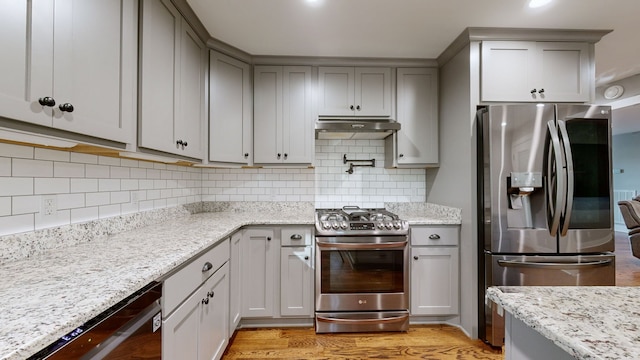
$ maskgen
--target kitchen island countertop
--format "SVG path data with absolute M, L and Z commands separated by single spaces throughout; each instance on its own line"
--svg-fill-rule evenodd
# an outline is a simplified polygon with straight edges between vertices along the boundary
M 583 287 L 548 287 L 528 286 L 526 287 L 493 287 L 488 289 L 487 297 L 501 306 L 514 317 L 536 331 L 572 356 L 578 359 L 640 359 L 640 287 L 595 286 Z
M 279 205 L 273 211 L 257 210 L 249 205 L 244 208 L 226 207 L 202 210 L 209 211 L 170 219 L 162 219 L 153 224 L 111 235 L 99 236 L 76 244 L 34 253 L 24 258 L 6 262 L 0 265 L 0 359 L 23 359 L 33 354 L 110 307 L 150 282 L 159 280 L 190 259 L 226 238 L 243 226 L 252 225 L 314 225 L 313 206 L 293 206 Z M 446 208 L 444 212 L 432 211 L 439 208 L 431 205 L 428 210 L 422 209 L 413 214 L 413 223 L 427 224 L 460 223 L 459 213 Z M 74 236 L 58 229 L 46 233 L 47 236 L 65 238 Z M 38 236 L 38 241 L 59 241 Z M 16 241 L 14 235 L 12 241 L 25 247 L 25 242 Z M 410 208 L 405 214 L 412 214 Z

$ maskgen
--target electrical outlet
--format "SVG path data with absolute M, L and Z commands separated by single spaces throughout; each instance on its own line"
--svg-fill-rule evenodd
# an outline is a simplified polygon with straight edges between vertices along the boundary
M 55 214 L 57 210 L 57 204 L 55 196 L 43 196 L 42 199 L 42 205 L 41 212 L 43 216 L 51 216 Z

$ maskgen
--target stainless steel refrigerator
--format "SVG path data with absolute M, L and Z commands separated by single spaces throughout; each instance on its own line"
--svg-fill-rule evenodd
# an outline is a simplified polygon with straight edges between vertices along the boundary
M 555 104 L 510 104 L 481 107 L 477 113 L 478 148 L 479 332 L 481 339 L 495 346 L 501 346 L 504 338 L 503 321 L 494 304 L 485 300 L 485 289 L 490 286 L 565 285 L 615 285 L 614 237 L 612 207 L 611 130 L 610 106 Z

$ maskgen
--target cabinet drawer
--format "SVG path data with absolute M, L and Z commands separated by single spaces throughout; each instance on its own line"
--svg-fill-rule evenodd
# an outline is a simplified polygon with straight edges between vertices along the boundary
M 437 246 L 441 245 L 454 246 L 458 245 L 459 241 L 459 226 L 427 226 L 415 227 L 411 226 L 411 245 L 426 246 Z
M 281 246 L 303 246 L 312 245 L 312 232 L 310 227 L 289 227 L 281 229 Z
M 230 256 L 230 239 L 226 239 L 213 248 L 191 261 L 164 281 L 163 290 L 163 317 L 167 317 L 182 302 L 228 260 Z

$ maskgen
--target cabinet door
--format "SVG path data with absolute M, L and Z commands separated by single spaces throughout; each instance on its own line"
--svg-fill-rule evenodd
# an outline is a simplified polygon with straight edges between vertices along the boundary
M 251 126 L 251 97 L 250 90 L 249 65 L 215 51 L 210 51 L 210 89 L 209 142 L 209 161 L 248 164 L 250 160 Z
M 272 317 L 274 314 L 274 285 L 275 283 L 277 255 L 279 255 L 279 242 L 274 236 L 274 231 L 270 229 L 249 229 L 245 231 L 242 242 L 241 273 L 242 313 L 242 317 Z
M 536 92 L 531 92 L 535 86 L 532 82 L 531 78 L 535 68 L 535 58 L 536 46 L 535 42 L 513 41 L 483 41 L 481 47 L 481 101 L 538 101 Z
M 281 248 L 281 286 L 280 293 L 281 305 L 280 314 L 284 316 L 312 316 L 314 310 L 313 301 L 314 287 L 313 289 L 314 279 L 312 247 L 307 245 L 306 247 L 285 247 Z
M 459 313 L 459 269 L 459 262 L 458 247 L 412 247 L 411 252 L 411 315 L 454 315 Z
M 397 72 L 397 121 L 401 123 L 401 130 L 397 132 L 397 150 L 396 157 L 398 165 L 408 165 L 415 164 L 434 165 L 438 164 L 439 155 L 438 150 L 439 146 L 438 139 L 438 82 L 437 69 L 423 68 L 399 68 Z
M 355 71 L 353 67 L 319 67 L 319 73 L 318 110 L 320 116 L 353 116 L 355 113 Z
M 281 135 L 282 123 L 282 67 L 278 66 L 255 66 L 254 72 L 254 163 L 282 163 L 283 155 Z
M 228 323 L 229 317 L 229 266 L 227 262 L 226 264 L 212 275 L 203 286 L 204 290 L 203 303 L 200 319 L 198 347 L 198 359 L 203 360 L 216 360 L 221 358 L 228 342 L 229 336 Z
M 88 1 L 80 0 L 55 0 L 54 16 L 53 94 L 57 104 L 54 109 L 53 126 L 61 129 L 123 142 L 131 142 L 135 114 L 137 42 L 136 31 L 137 17 L 136 2 L 105 0 Z M 72 104 L 73 111 L 61 111 L 64 104 Z
M 174 313 L 163 321 L 162 334 L 162 358 L 166 360 L 194 359 L 198 359 L 198 337 L 201 320 L 200 321 L 201 313 L 202 301 L 206 293 L 201 286 L 179 306 Z
M 569 102 L 588 102 L 591 98 L 590 90 L 592 82 L 593 72 L 590 68 L 589 44 L 585 43 L 563 42 L 537 42 L 537 68 L 536 85 L 540 99 L 546 101 Z M 540 95 L 541 89 L 545 90 Z
M 0 13 L 0 46 L 2 53 L 0 59 L 0 116 L 46 126 L 51 126 L 52 120 L 53 108 L 40 105 L 37 100 L 42 97 L 53 97 L 53 12 L 54 4 L 50 1 L 32 3 L 20 0 L 2 1 L 2 9 Z
M 279 140 L 283 145 L 283 163 L 311 163 L 313 159 L 314 135 L 314 120 L 312 114 L 312 100 L 311 67 L 305 66 L 287 66 L 283 68 L 282 124 L 283 128 L 277 135 Z
M 175 7 L 167 0 L 143 0 L 141 23 L 140 85 L 140 113 L 139 146 L 172 153 L 176 153 L 178 149 L 174 141 L 174 119 L 176 115 L 176 73 L 179 44 L 180 40 L 181 16 Z
M 240 322 L 241 316 L 241 289 L 240 285 L 241 279 L 241 267 L 240 263 L 241 257 L 241 247 L 242 232 L 237 232 L 231 236 L 230 262 L 229 276 L 230 280 L 229 284 L 230 300 L 229 308 L 230 314 L 229 318 L 230 324 L 230 334 L 234 332 Z
M 364 68 L 356 67 L 355 70 L 355 115 L 358 116 L 382 116 L 387 117 L 391 115 L 391 72 L 390 68 Z
M 176 141 L 181 141 L 185 144 L 178 149 L 178 154 L 194 158 L 202 159 L 204 154 L 204 147 L 203 134 L 206 117 L 205 92 L 206 80 L 206 60 L 207 52 L 204 45 L 195 32 L 184 19 L 181 19 L 180 48 L 178 66 L 179 80 L 177 84 L 176 95 L 178 99 L 176 115 L 174 119 L 174 136 Z

